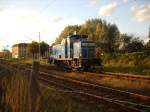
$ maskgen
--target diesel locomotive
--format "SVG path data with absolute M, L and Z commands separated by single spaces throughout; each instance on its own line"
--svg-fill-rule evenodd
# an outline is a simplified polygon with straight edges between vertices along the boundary
M 63 65 L 64 67 L 68 67 L 72 69 L 88 69 L 92 68 L 95 64 L 101 65 L 101 63 L 100 59 L 97 59 L 96 56 L 96 46 L 94 42 L 88 39 L 87 35 L 81 35 L 73 34 L 75 35 L 71 35 L 61 41 L 61 44 L 53 45 L 52 48 L 52 52 L 51 56 L 52 62 L 60 66 Z

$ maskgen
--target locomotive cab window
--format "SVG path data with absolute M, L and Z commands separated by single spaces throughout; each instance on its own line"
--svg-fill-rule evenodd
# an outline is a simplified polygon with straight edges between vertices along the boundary
M 88 50 L 86 49 L 82 49 L 82 58 L 88 58 Z
M 59 58 L 61 58 L 61 55 L 59 55 Z

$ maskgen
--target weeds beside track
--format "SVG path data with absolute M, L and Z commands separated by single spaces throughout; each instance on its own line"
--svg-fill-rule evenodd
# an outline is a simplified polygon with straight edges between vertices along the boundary
M 119 106 L 122 109 L 128 111 L 136 111 L 134 112 L 148 111 L 150 107 L 144 104 L 140 104 L 136 103 L 139 99 L 137 101 L 137 98 L 136 100 L 132 97 L 132 101 L 134 100 L 135 102 L 131 102 L 131 96 L 134 96 L 135 96 L 135 94 L 131 93 L 120 93 L 123 91 L 113 90 L 110 88 L 108 88 L 100 86 L 94 84 L 90 84 L 86 82 L 84 82 L 77 80 L 64 77 L 52 74 L 51 75 L 46 73 L 41 72 L 40 75 L 39 80 L 43 81 L 41 82 L 46 82 L 46 83 L 54 85 L 64 90 L 70 90 L 68 91 L 74 94 L 78 94 L 82 96 L 82 97 L 86 97 L 89 101 L 89 99 L 94 99 L 92 100 L 98 102 L 106 104 L 104 105 L 114 106 L 112 107 L 117 106 L 115 107 Z M 150 101 L 150 97 L 136 95 L 136 99 L 137 97 L 143 98 L 139 100 L 141 100 L 145 102 L 149 102 Z M 125 94 L 124 95 L 124 96 L 121 95 Z
M 133 93 L 124 91 L 117 90 L 112 88 L 110 88 L 103 86 L 98 85 L 98 84 L 73 78 L 65 76 L 62 75 L 57 73 L 51 72 L 49 70 L 48 74 L 47 72 L 40 72 L 39 79 L 41 81 L 47 85 L 47 84 L 54 85 L 60 89 L 67 91 L 81 97 L 85 97 L 87 100 L 85 101 L 91 100 L 95 102 L 102 103 L 103 103 L 106 105 L 111 106 L 117 109 L 117 107 L 120 109 L 127 111 L 132 111 L 139 112 L 144 111 L 148 112 L 150 108 L 149 104 L 150 106 L 150 97 Z M 13 67 L 17 67 L 21 69 L 27 69 L 31 70 L 25 65 L 20 65 L 14 64 Z

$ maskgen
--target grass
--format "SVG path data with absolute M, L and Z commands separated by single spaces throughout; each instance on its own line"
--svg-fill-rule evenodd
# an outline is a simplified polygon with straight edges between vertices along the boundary
M 136 74 L 142 75 L 146 75 L 150 76 L 150 67 L 141 67 L 143 66 L 139 67 L 134 66 L 136 67 L 124 67 L 118 66 L 120 67 L 114 66 L 104 66 L 103 69 L 105 72 L 109 72 L 122 73 Z
M 45 88 L 47 87 L 41 86 L 42 92 L 43 103 L 42 104 L 42 111 L 45 112 L 84 112 L 82 111 L 87 112 L 101 112 L 105 111 L 101 108 L 97 108 L 95 105 L 89 104 L 85 102 L 84 103 L 80 101 L 73 99 L 69 94 L 62 92 L 59 91 L 53 87 Z
M 0 108 L 0 112 L 32 112 L 30 111 L 39 112 L 40 110 L 40 106 L 41 98 L 38 83 L 31 77 L 30 72 L 25 71 L 17 69 L 18 68 L 11 68 L 13 67 L 9 65 L 8 66 L 6 62 L 5 64 L 1 65 L 0 63 L 0 89 L 2 94 L 0 96 L 0 106 L 4 107 L 5 108 Z
M 11 58 L 8 59 L 0 58 L 2 60 L 6 60 L 16 63 L 23 63 L 32 64 L 33 60 L 35 61 L 39 61 L 39 59 L 32 59 L 34 58 L 25 59 Z M 40 62 L 40 64 L 49 64 L 47 59 L 41 59 Z
M 0 66 L 0 112 L 31 112 L 33 107 L 35 107 L 34 109 L 35 111 L 33 112 L 84 112 L 82 111 L 89 112 L 103 112 L 105 111 L 101 109 L 103 108 L 97 108 L 95 105 L 84 102 L 81 102 L 73 98 L 68 94 L 59 91 L 54 88 L 47 88 L 43 86 L 41 86 L 33 81 L 30 82 L 31 78 L 29 73 L 22 71 L 13 69 L 8 66 L 2 65 L 4 66 Z
M 150 96 L 150 92 L 149 92 L 150 90 L 149 81 L 138 80 L 134 79 L 133 80 L 129 79 L 121 79 L 120 77 L 120 79 L 116 77 L 107 76 L 105 77 L 106 76 L 102 73 L 90 74 L 86 73 L 88 74 L 84 73 L 85 74 L 81 73 L 77 73 L 74 72 L 70 73 L 65 73 L 64 75 L 68 76 L 69 77 L 81 80 L 85 81 L 84 80 L 92 83 L 96 83 L 101 85 L 114 88 L 124 90 L 134 91 L 135 92 L 148 95 Z
M 108 86 L 124 90 L 128 90 L 143 94 L 150 95 L 149 90 L 150 92 L 150 87 L 148 82 L 139 81 L 133 80 L 127 80 L 114 78 L 107 77 L 103 78 L 98 80 L 98 79 L 95 81 L 106 86 Z
M 8 66 L 7 65 L 7 70 L 5 67 L 1 67 L 0 79 L 0 88 L 1 92 L 0 99 L 0 108 L 0 112 L 30 112 L 29 109 L 30 111 L 29 90 L 28 75 L 23 73 L 21 73 L 21 76 L 19 72 L 14 70 L 10 70 Z

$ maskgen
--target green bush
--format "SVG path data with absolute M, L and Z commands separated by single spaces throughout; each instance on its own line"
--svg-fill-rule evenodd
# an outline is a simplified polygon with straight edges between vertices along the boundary
M 150 57 L 148 53 L 140 52 L 136 52 L 132 53 L 118 54 L 104 54 L 103 59 L 103 64 L 109 66 L 150 66 Z
M 132 73 L 136 73 L 137 75 L 137 73 L 149 75 L 150 73 L 150 55 L 149 53 L 141 52 L 133 52 L 133 53 L 117 54 L 104 54 L 103 59 L 104 71 L 115 72 Z

